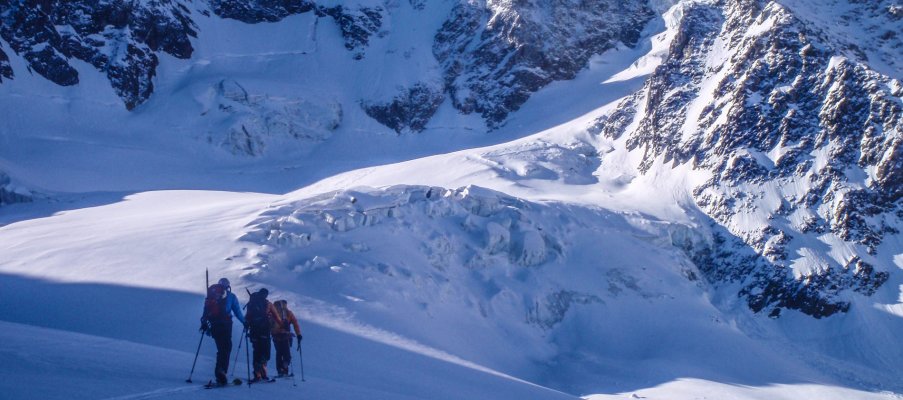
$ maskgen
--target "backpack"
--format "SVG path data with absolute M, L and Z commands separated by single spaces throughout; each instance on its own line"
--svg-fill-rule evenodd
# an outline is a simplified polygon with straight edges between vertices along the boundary
M 219 284 L 212 284 L 207 291 L 207 296 L 205 300 L 205 318 L 209 321 L 222 321 L 230 318 L 229 311 L 226 306 L 227 293 L 225 287 Z
M 264 297 L 258 293 L 252 293 L 249 301 L 247 305 L 247 322 L 254 335 L 265 335 L 269 334 L 271 329 L 270 325 L 271 323 L 268 311 L 270 302 Z
M 285 304 L 285 300 L 280 300 L 276 302 L 275 301 L 274 305 L 279 316 L 281 318 L 282 324 L 278 324 L 275 320 L 271 321 L 271 331 L 281 333 L 290 333 L 290 324 L 288 316 L 289 311 Z

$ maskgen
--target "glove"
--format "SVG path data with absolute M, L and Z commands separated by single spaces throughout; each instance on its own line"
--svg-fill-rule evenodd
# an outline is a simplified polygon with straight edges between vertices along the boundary
M 301 334 L 297 334 L 297 339 L 300 345 L 301 339 L 302 341 L 302 336 Z
M 206 332 L 207 328 L 207 324 L 205 322 L 201 322 L 200 329 L 199 327 L 199 332 Z

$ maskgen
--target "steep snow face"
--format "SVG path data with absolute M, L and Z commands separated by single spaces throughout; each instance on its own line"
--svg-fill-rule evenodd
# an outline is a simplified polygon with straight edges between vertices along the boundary
M 737 2 L 687 2 L 666 57 L 640 92 L 624 100 L 612 114 L 599 120 L 594 129 L 606 138 L 626 138 L 626 147 L 642 155 L 636 166 L 643 174 L 684 165 L 713 173 L 711 180 L 691 188 L 697 206 L 728 231 L 721 234 L 718 247 L 751 247 L 756 254 L 736 257 L 729 250 L 713 248 L 696 254 L 697 262 L 713 281 L 743 281 L 742 293 L 755 311 L 765 310 L 776 317 L 782 307 L 797 309 L 820 318 L 849 308 L 848 290 L 871 296 L 889 277 L 901 227 L 903 120 L 903 87 L 898 80 L 872 71 L 869 66 L 841 56 L 819 32 L 811 29 L 790 11 L 776 2 L 741 1 Z
M 497 126 L 504 121 L 508 114 L 518 109 L 532 93 L 556 80 L 573 79 L 578 71 L 584 69 L 590 57 L 622 44 L 632 46 L 636 44 L 643 28 L 654 15 L 646 1 L 629 1 L 593 0 L 589 1 L 557 0 L 549 2 L 521 1 L 463 1 L 456 5 L 449 19 L 437 33 L 433 51 L 444 70 L 446 85 L 455 107 L 465 113 L 479 112 L 491 126 Z

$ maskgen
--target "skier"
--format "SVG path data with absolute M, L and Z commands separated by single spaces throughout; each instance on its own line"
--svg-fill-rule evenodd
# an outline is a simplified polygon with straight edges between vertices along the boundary
M 292 338 L 290 325 L 294 327 L 294 331 L 299 344 L 302 338 L 301 331 L 297 320 L 294 314 L 288 309 L 286 300 L 279 300 L 274 303 L 277 312 L 283 324 L 274 324 L 272 327 L 272 337 L 276 352 L 276 364 L 278 377 L 283 377 L 288 376 L 291 363 L 291 354 Z
M 273 324 L 282 325 L 282 321 L 272 303 L 267 300 L 268 292 L 267 288 L 263 288 L 252 294 L 247 307 L 247 311 L 245 317 L 249 328 L 248 337 L 253 347 L 253 361 L 254 377 L 251 382 L 266 381 L 271 381 L 267 374 L 267 364 L 270 358 L 271 352 L 271 328 Z
M 230 282 L 225 278 L 221 278 L 217 284 L 209 286 L 201 321 L 201 331 L 212 337 L 215 341 L 217 349 L 217 354 L 215 371 L 216 383 L 221 386 L 227 384 L 227 375 L 232 344 L 232 313 L 246 327 L 246 323 L 237 298 L 231 291 Z

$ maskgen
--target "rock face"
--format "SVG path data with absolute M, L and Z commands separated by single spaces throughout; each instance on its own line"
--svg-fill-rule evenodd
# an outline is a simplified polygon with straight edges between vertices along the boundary
M 4 82 L 2 78 L 11 79 L 14 77 L 13 71 L 9 63 L 9 59 L 5 52 L 0 47 L 0 83 Z
M 903 212 L 901 205 L 901 143 L 903 139 L 903 84 L 839 54 L 821 31 L 816 31 L 777 2 L 745 0 L 710 4 L 686 3 L 668 55 L 639 93 L 624 100 L 615 112 L 597 122 L 597 132 L 615 139 L 627 134 L 627 147 L 643 154 L 640 172 L 686 164 L 712 173 L 710 180 L 692 190 L 697 205 L 723 230 L 709 250 L 692 249 L 703 273 L 716 282 L 743 282 L 743 295 L 753 310 L 779 315 L 781 308 L 797 309 L 820 318 L 849 308 L 844 293 L 850 291 L 870 295 L 888 279 L 888 259 L 881 251 L 885 236 L 899 234 Z M 729 250 L 749 246 L 754 254 Z
M 153 91 L 153 80 L 158 62 L 158 53 L 163 52 L 179 58 L 189 58 L 194 50 L 189 39 L 197 34 L 187 6 L 178 0 L 151 0 L 140 2 L 112 2 L 96 0 L 79 0 L 60 2 L 29 0 L 1 0 L 0 5 L 0 35 L 10 46 L 14 52 L 24 58 L 31 69 L 47 79 L 64 86 L 75 85 L 80 81 L 78 73 L 69 60 L 74 58 L 88 63 L 107 75 L 113 87 L 128 109 L 132 109 L 147 100 Z M 0 75 L 11 78 L 12 72 L 4 61 L 6 56 L 0 57 Z
M 642 29 L 654 14 L 645 1 L 583 0 L 555 0 L 541 3 L 526 1 L 463 1 L 455 6 L 450 17 L 435 36 L 434 54 L 443 67 L 447 89 L 455 107 L 465 113 L 480 113 L 491 127 L 499 126 L 511 112 L 515 111 L 536 91 L 554 81 L 572 79 L 586 66 L 590 57 L 623 43 L 632 46 L 638 41 Z
M 421 132 L 446 98 L 440 88 L 435 88 L 426 84 L 418 83 L 395 97 L 392 101 L 385 104 L 365 102 L 361 105 L 368 115 L 384 125 L 393 129 L 398 133 L 407 132 Z
M 32 196 L 31 192 L 23 188 L 17 187 L 13 185 L 9 176 L 0 170 L 0 206 L 18 203 L 32 202 Z
M 300 1 L 282 0 L 210 0 L 209 2 L 212 12 L 221 17 L 238 20 L 248 23 L 271 22 L 277 22 L 290 15 L 305 13 L 314 10 L 315 6 L 314 2 L 301 0 Z
M 210 0 L 210 4 L 214 13 L 223 18 L 235 19 L 247 23 L 276 22 L 291 15 L 301 14 L 313 11 L 320 17 L 331 17 L 339 27 L 345 42 L 346 49 L 355 52 L 355 59 L 361 59 L 372 35 L 378 32 L 382 25 L 382 21 L 385 17 L 385 10 L 381 7 L 350 7 L 339 5 L 328 7 L 318 5 L 313 1 L 269 0 Z

